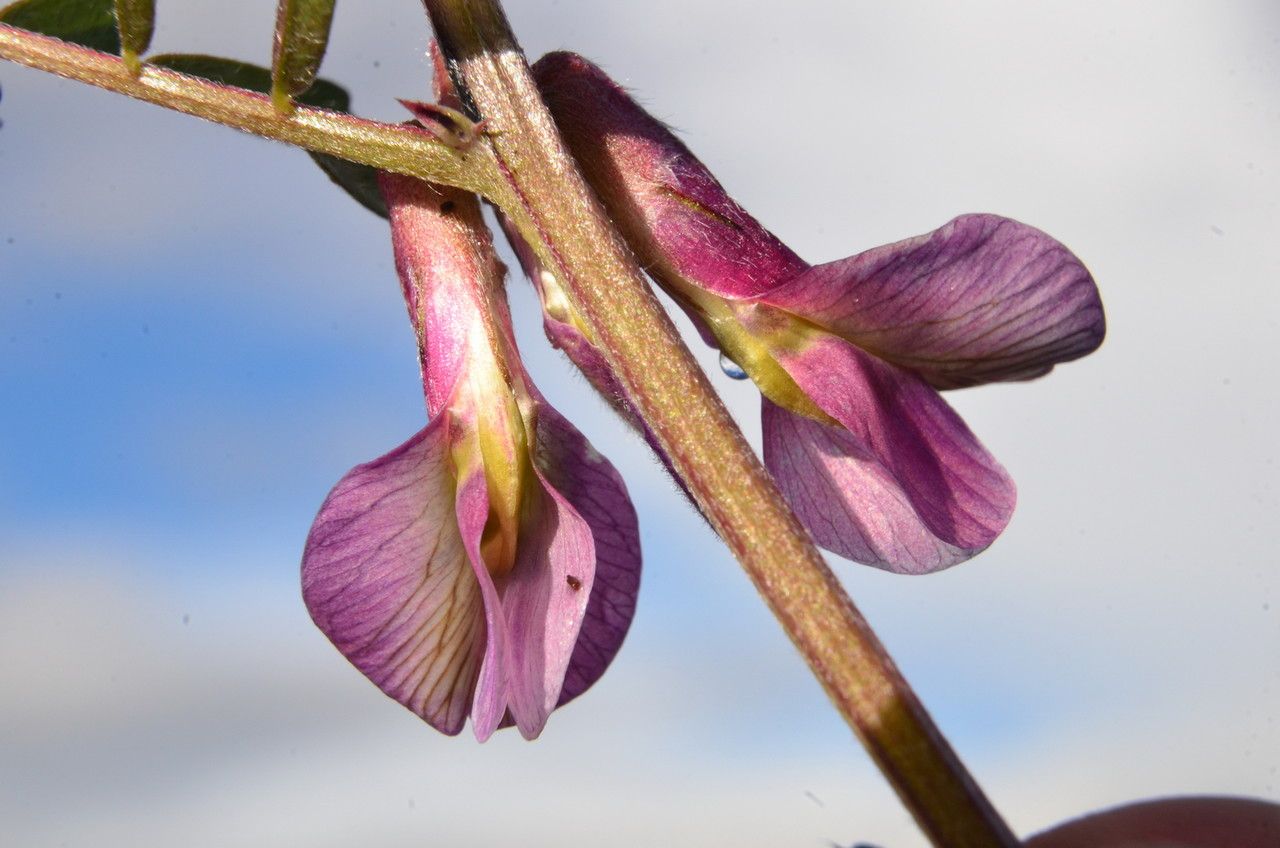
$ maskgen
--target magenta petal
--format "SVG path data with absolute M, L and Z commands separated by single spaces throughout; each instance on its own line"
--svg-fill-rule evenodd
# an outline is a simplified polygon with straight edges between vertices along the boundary
M 799 352 L 778 356 L 799 386 L 841 427 L 825 425 L 764 402 L 764 459 L 785 497 L 820 545 L 845 557 L 900 573 L 924 573 L 945 568 L 984 550 L 1006 526 L 1016 502 L 1013 482 L 943 399 L 918 376 L 868 355 L 839 338 L 824 335 Z
M 1099 293 L 1087 269 L 1067 248 L 1040 230 L 994 214 L 960 216 L 934 232 L 809 269 L 761 296 L 760 300 L 800 315 L 845 337 L 874 354 L 922 374 L 934 387 L 953 388 L 990 382 L 1028 379 L 1043 375 L 1057 363 L 1079 358 L 1099 347 L 1106 329 Z
M 531 496 L 521 523 L 515 566 L 499 587 L 507 630 L 508 705 L 514 722 L 527 739 L 537 738 L 557 703 L 594 583 L 595 553 L 590 527 L 538 473 L 541 490 Z
M 445 418 L 441 417 L 387 455 L 350 471 L 328 495 L 310 531 L 302 562 L 303 597 L 313 620 L 350 662 L 388 694 L 446 734 L 457 734 L 464 724 L 485 645 L 485 618 L 481 591 L 454 518 L 454 492 Z
M 558 701 L 563 705 L 589 688 L 604 672 L 620 648 L 634 615 L 642 568 L 637 517 L 620 475 L 567 420 L 549 406 L 542 406 L 538 420 L 538 450 L 534 460 L 548 484 L 561 494 L 588 526 L 594 540 L 596 558 L 594 580 L 577 641 L 570 660 Z
M 487 486 L 483 473 L 476 472 L 460 483 L 457 488 L 455 513 L 461 539 L 473 568 L 483 598 L 483 612 L 486 635 L 483 658 L 478 671 L 471 711 L 473 733 L 480 742 L 486 741 L 501 725 L 507 710 L 509 687 L 508 661 L 510 640 L 500 594 L 484 563 L 480 548 L 489 508 Z

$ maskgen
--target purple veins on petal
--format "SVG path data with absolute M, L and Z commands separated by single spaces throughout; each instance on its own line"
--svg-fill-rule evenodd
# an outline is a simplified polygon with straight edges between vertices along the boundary
M 348 660 L 387 693 L 440 731 L 452 735 L 459 732 L 470 709 L 474 685 L 486 642 L 484 604 L 476 572 L 454 518 L 454 488 L 444 419 L 437 419 L 400 447 L 382 457 L 352 470 L 337 484 L 323 504 L 308 537 L 302 564 L 303 598 L 314 621 Z
M 1087 269 L 1066 247 L 1041 231 L 1010 219 L 984 214 L 963 215 L 930 233 L 807 269 L 759 297 L 759 301 L 796 313 L 886 360 L 916 371 L 937 388 L 953 388 L 989 382 L 1030 379 L 1047 374 L 1055 364 L 1079 358 L 1098 348 L 1105 334 L 1105 321 L 1099 293 Z
M 851 559 L 901 573 L 926 573 L 951 566 L 985 549 L 1007 525 L 1017 499 L 1013 482 L 941 396 L 916 375 L 864 353 L 845 341 L 827 336 L 802 352 L 780 359 L 800 387 L 841 426 L 826 425 L 763 401 L 764 460 L 786 498 L 821 546 Z

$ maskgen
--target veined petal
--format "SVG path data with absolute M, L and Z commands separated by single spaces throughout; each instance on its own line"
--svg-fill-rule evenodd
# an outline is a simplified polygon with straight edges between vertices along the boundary
M 387 455 L 353 469 L 337 484 L 323 504 L 309 534 L 302 562 L 303 597 L 313 620 L 346 658 L 384 691 L 445 734 L 457 734 L 465 722 L 485 643 L 485 618 L 478 573 L 467 554 L 454 514 L 454 487 L 447 438 L 447 419 L 442 416 Z
M 1012 481 L 939 394 L 918 376 L 869 355 L 838 337 L 822 334 L 799 350 L 778 352 L 778 360 L 821 409 L 842 426 L 825 425 L 764 402 L 764 459 L 785 497 L 822 546 L 851 559 L 902 573 L 924 573 L 948 567 L 985 549 L 1008 523 L 1016 498 Z
M 555 52 L 543 56 L 531 69 L 564 140 L 648 272 L 666 286 L 688 295 L 704 290 L 729 299 L 756 296 L 807 267 L 803 261 L 737 204 L 709 171 L 667 127 L 644 110 L 596 65 L 573 53 Z
M 968 558 L 968 554 L 927 531 L 892 475 L 866 452 L 847 431 L 792 413 L 762 398 L 763 446 L 766 464 L 793 511 L 819 545 L 851 560 L 903 573 L 927 573 L 945 568 Z
M 620 648 L 634 616 L 641 571 L 641 555 L 637 517 L 620 474 L 568 421 L 548 405 L 543 405 L 538 416 L 538 449 L 533 461 L 546 483 L 562 496 L 587 525 L 593 539 L 595 555 L 594 579 L 580 630 L 564 678 L 558 704 L 565 704 L 590 687 L 604 672 Z M 576 592 L 584 588 L 579 580 L 569 584 Z
M 507 631 L 508 706 L 513 720 L 527 740 L 537 737 L 557 704 L 594 581 L 595 553 L 590 528 L 567 501 L 538 474 L 540 489 L 530 493 L 521 527 L 515 567 L 498 585 Z
M 976 214 L 959 217 L 933 232 L 811 268 L 762 295 L 759 300 L 801 316 L 847 338 L 865 350 L 917 372 L 937 388 L 955 388 L 989 382 L 1030 379 L 1047 373 L 1055 364 L 1082 357 L 1102 344 L 1105 322 L 1099 293 L 1087 269 L 1066 247 L 1039 230 L 1000 216 Z

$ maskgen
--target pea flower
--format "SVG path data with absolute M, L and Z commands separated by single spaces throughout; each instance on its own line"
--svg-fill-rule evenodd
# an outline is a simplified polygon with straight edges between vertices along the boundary
M 393 698 L 446 734 L 457 734 L 470 714 L 476 737 L 484 742 L 498 727 L 513 723 L 527 739 L 539 735 L 550 712 L 590 687 L 616 655 L 633 616 L 641 562 L 635 513 L 618 472 L 537 392 L 519 358 L 501 285 L 502 273 L 475 196 L 386 173 L 378 179 L 389 208 L 397 270 L 418 342 L 429 422 L 423 430 L 387 454 L 348 472 L 325 499 L 308 537 L 302 564 L 303 596 L 313 620 L 350 662 Z
M 936 390 L 1042 376 L 1055 365 L 1094 351 L 1105 334 L 1099 292 L 1085 267 L 1063 245 L 1030 226 L 992 215 L 962 215 L 932 233 L 811 267 L 744 211 L 671 131 L 647 113 L 597 67 L 573 53 L 551 53 L 534 65 L 535 78 L 566 142 L 645 269 L 688 313 L 704 337 L 747 372 L 763 393 L 763 457 L 787 501 L 821 546 L 848 558 L 901 573 L 924 573 L 948 567 L 985 549 L 1006 526 L 1016 502 L 1013 482 Z M 554 328 L 560 336 L 573 335 L 573 317 L 560 314 Z

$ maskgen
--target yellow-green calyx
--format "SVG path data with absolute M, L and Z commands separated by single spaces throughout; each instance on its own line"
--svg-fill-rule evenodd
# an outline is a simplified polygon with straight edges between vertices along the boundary
M 743 301 L 730 301 L 691 286 L 686 291 L 686 296 L 715 336 L 723 352 L 742 368 L 770 401 L 788 410 L 826 424 L 836 423 L 798 385 L 774 355 L 782 351 L 795 352 L 811 344 L 820 331 L 788 313 L 766 305 Z
M 532 472 L 530 460 L 531 442 L 525 416 L 516 396 L 518 390 L 511 386 L 499 367 L 472 369 L 463 391 L 450 410 L 460 431 L 454 440 L 453 457 L 458 480 L 465 480 L 475 473 L 483 473 L 488 497 L 488 514 L 481 540 L 481 555 L 491 575 L 496 578 L 508 574 L 515 565 L 521 516 L 530 487 Z

